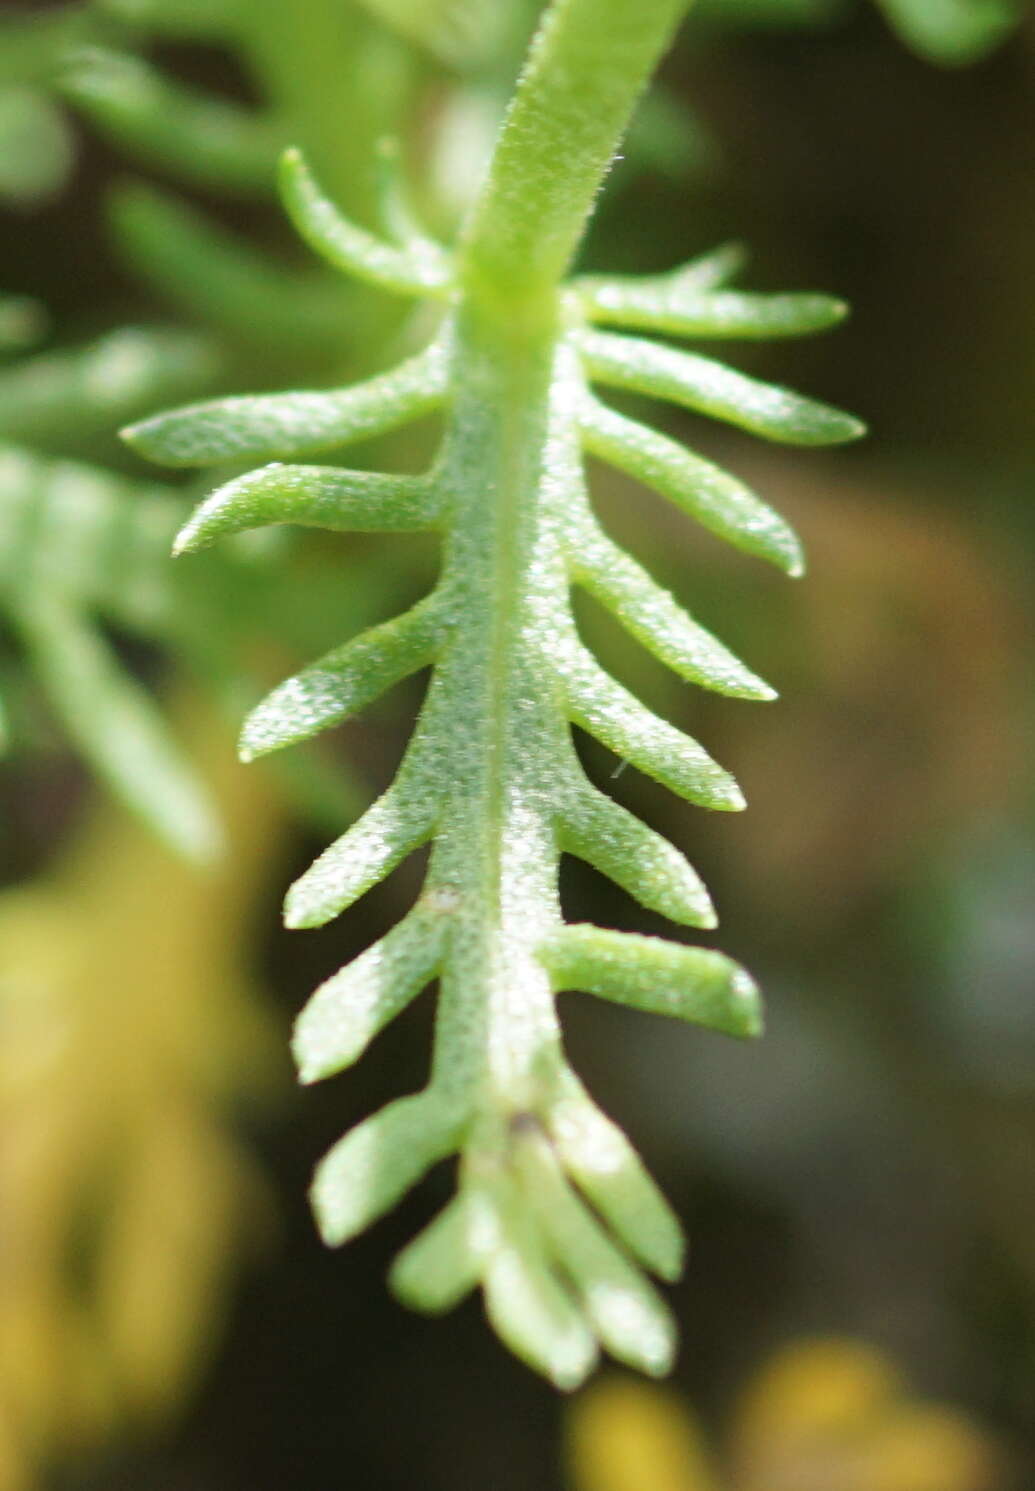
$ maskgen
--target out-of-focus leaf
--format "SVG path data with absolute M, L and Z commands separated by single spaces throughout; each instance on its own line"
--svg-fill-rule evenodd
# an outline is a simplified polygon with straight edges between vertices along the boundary
M 94 48 L 80 50 L 69 58 L 56 81 L 62 95 L 84 113 L 107 138 L 145 160 L 169 170 L 186 181 L 231 191 L 264 193 L 270 189 L 281 141 L 275 129 L 263 116 L 229 100 L 207 95 L 173 82 L 135 56 Z
M 42 91 L 28 86 L 11 85 L 0 89 L 0 199 L 19 207 L 32 207 L 55 195 L 65 184 L 74 159 L 74 147 L 69 130 L 61 114 Z
M 499 0 L 360 0 L 367 10 L 377 19 L 448 65 L 458 67 L 471 66 L 491 55 L 497 46 L 505 25 Z
M 116 793 L 175 849 L 200 862 L 212 858 L 221 844 L 215 814 L 204 790 L 174 742 L 158 710 L 143 689 L 118 664 L 101 637 L 69 609 L 49 597 L 21 597 L 13 609 L 14 618 L 26 642 L 39 677 L 63 723 L 98 772 Z
M 903 42 L 926 60 L 946 66 L 961 66 L 978 60 L 994 50 L 1016 26 L 1025 7 L 1016 0 L 877 0 L 888 20 Z
M 99 8 L 119 21 L 144 28 L 149 34 L 197 42 L 200 38 L 220 38 L 233 33 L 247 0 L 96 0 Z
M 77 606 L 90 606 L 145 632 L 169 625 L 171 570 L 168 557 L 172 540 L 185 509 L 175 490 L 156 483 L 135 483 L 96 466 L 34 455 L 30 452 L 0 445 L 0 591 L 63 597 Z
M 111 206 L 117 240 L 132 269 L 188 314 L 228 334 L 242 344 L 268 350 L 272 342 L 314 355 L 324 348 L 340 348 L 348 292 L 312 276 L 294 276 L 258 252 L 245 240 L 231 235 L 181 201 L 138 183 L 120 189 Z
M 45 309 L 36 301 L 24 296 L 0 295 L 0 352 L 20 351 L 31 346 L 43 336 L 48 326 Z
M 220 358 L 212 343 L 196 334 L 157 328 L 123 328 L 104 335 L 85 346 L 44 353 L 20 360 L 0 372 L 0 438 L 58 448 L 72 448 L 79 439 L 109 434 L 121 420 L 149 411 L 167 401 L 211 388 L 220 370 Z
M 653 171 L 674 181 L 684 182 L 692 179 L 714 164 L 720 147 L 704 123 L 675 92 L 656 85 L 644 97 L 631 123 L 624 146 L 624 153 L 637 169 Z
M 94 19 L 87 5 L 70 3 L 36 10 L 12 6 L 8 14 L 0 14 L 0 84 L 45 82 L 51 75 L 55 64 L 70 46 L 84 43 L 91 32 Z

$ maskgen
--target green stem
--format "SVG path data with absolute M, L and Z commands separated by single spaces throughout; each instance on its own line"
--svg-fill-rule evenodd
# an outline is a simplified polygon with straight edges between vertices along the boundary
M 557 805 L 546 789 L 560 761 L 573 756 L 555 657 L 575 639 L 556 634 L 556 618 L 567 614 L 569 579 L 561 542 L 569 495 L 581 478 L 580 445 L 571 394 L 578 372 L 559 364 L 572 353 L 563 345 L 559 287 L 632 109 L 685 7 L 685 0 L 556 0 L 540 29 L 464 237 L 461 275 L 467 292 L 455 343 L 457 397 L 442 466 L 442 486 L 456 496 L 442 582 L 464 623 L 437 670 L 424 718 L 428 736 L 455 740 L 447 772 L 454 785 L 436 839 L 428 882 L 430 896 L 453 907 L 454 931 L 442 976 L 434 1085 L 455 1093 L 459 1106 L 489 1124 L 536 1108 L 559 1055 L 559 1033 L 548 974 L 535 953 L 559 925 Z
M 559 283 L 573 258 L 596 197 L 639 96 L 670 42 L 689 0 L 555 0 L 539 30 L 504 124 L 484 189 L 474 207 L 465 234 L 469 281 L 511 301 Z
M 571 421 L 553 407 L 555 339 L 552 329 L 534 340 L 501 348 L 494 327 L 472 309 L 461 318 L 456 355 L 464 372 L 442 470 L 444 485 L 458 496 L 444 565 L 443 584 L 464 623 L 438 667 L 428 706 L 429 734 L 452 741 L 448 775 L 453 784 L 429 870 L 430 894 L 454 906 L 452 943 L 441 981 L 435 1086 L 452 1090 L 468 1112 L 508 1115 L 533 1107 L 543 1060 L 556 1050 L 559 1037 L 550 984 L 535 951 L 560 922 L 557 883 L 558 852 L 552 805 L 543 786 L 555 775 L 558 756 L 570 751 L 562 704 L 550 682 L 551 649 L 560 642 L 548 623 L 565 612 L 568 579 L 560 544 L 555 477 L 559 442 L 571 444 Z M 485 475 L 477 485 L 465 478 L 473 468 Z

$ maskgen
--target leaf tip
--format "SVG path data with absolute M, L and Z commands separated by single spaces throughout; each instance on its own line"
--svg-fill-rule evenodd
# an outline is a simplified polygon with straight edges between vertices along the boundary
M 761 994 L 757 984 L 745 969 L 738 967 L 733 975 L 730 986 L 738 1016 L 739 1029 L 737 1033 L 748 1039 L 760 1038 L 764 1033 L 765 1025 L 764 1009 Z
M 203 540 L 199 534 L 193 518 L 181 528 L 174 538 L 171 550 L 172 557 L 177 558 L 187 553 L 195 551 L 203 546 Z
M 320 919 L 314 920 L 306 902 L 296 894 L 294 885 L 288 892 L 284 900 L 282 917 L 285 928 L 289 930 L 307 930 L 322 924 Z
M 316 1052 L 314 1052 L 297 1025 L 291 1040 L 291 1052 L 296 1067 L 297 1079 L 300 1085 L 309 1086 L 320 1080 L 325 1075 Z
M 745 810 L 747 806 L 747 800 L 740 786 L 731 778 L 724 788 L 722 798 L 716 802 L 716 806 L 727 811 L 737 812 Z

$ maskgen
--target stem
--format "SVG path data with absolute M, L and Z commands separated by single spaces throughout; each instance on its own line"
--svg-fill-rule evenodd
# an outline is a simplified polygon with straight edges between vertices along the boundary
M 555 0 L 535 39 L 502 130 L 484 188 L 471 213 L 465 234 L 468 275 L 473 282 L 510 299 L 558 284 L 572 260 L 599 190 L 638 98 L 667 47 L 689 0 Z
M 567 616 L 569 579 L 561 542 L 570 493 L 581 481 L 581 452 L 572 391 L 579 379 L 564 341 L 558 288 L 629 115 L 685 7 L 685 0 L 555 0 L 532 48 L 482 192 L 466 229 L 461 273 L 467 290 L 456 339 L 456 401 L 443 461 L 442 486 L 456 498 L 442 580 L 464 622 L 435 675 L 424 721 L 428 737 L 450 740 L 448 774 L 453 785 L 429 869 L 429 894 L 455 907 L 452 945 L 441 979 L 434 1085 L 478 1118 L 481 1149 L 507 1117 L 535 1109 L 559 1056 L 559 1031 L 550 982 L 536 951 L 561 924 L 557 883 L 560 854 L 551 791 L 560 762 L 574 758 L 556 665 L 557 651 L 573 644 L 575 635 L 558 635 L 557 617 Z
M 437 671 L 428 704 L 428 734 L 450 742 L 449 780 L 454 783 L 427 878 L 431 893 L 455 904 L 453 943 L 442 978 L 436 1044 L 435 1086 L 452 1090 L 469 1112 L 512 1114 L 533 1106 L 539 1071 L 560 1040 L 549 979 L 534 953 L 560 920 L 557 886 L 558 851 L 548 790 L 560 757 L 571 750 L 563 709 L 550 684 L 550 651 L 558 642 L 549 625 L 565 611 L 568 581 L 559 541 L 554 476 L 558 441 L 571 440 L 571 421 L 551 408 L 555 353 L 554 331 L 501 347 L 496 328 L 472 308 L 461 318 L 456 355 L 464 373 L 442 471 L 445 488 L 456 493 L 457 505 L 442 580 L 464 622 Z

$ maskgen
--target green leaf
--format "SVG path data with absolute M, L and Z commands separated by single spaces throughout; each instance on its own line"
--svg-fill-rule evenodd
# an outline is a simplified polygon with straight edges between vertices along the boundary
M 686 337 L 766 339 L 807 335 L 836 326 L 847 316 L 846 303 L 820 294 L 751 294 L 740 292 L 697 293 L 675 279 L 660 287 L 645 288 L 632 280 L 602 279 L 580 281 L 580 299 L 589 319 L 596 322 Z
M 310 357 L 324 349 L 341 349 L 340 321 L 346 312 L 342 290 L 335 284 L 298 277 L 254 250 L 247 241 L 216 226 L 210 219 L 169 195 L 135 183 L 115 191 L 109 210 L 118 245 L 133 271 L 190 316 L 266 353 L 274 343 L 289 351 L 305 350 Z
M 757 988 L 744 970 L 726 956 L 710 950 L 679 945 L 660 938 L 608 931 L 589 925 L 576 925 L 563 928 L 540 952 L 556 988 L 583 991 L 647 1012 L 669 1015 L 739 1037 L 759 1036 L 762 1028 L 761 1006 Z
M 681 924 L 709 928 L 716 926 L 715 912 L 708 893 L 694 870 L 675 847 L 610 798 L 584 782 L 577 785 L 558 825 L 561 849 L 588 862 L 648 908 Z
M 776 692 L 754 674 L 696 621 L 625 552 L 610 541 L 593 521 L 572 533 L 570 556 L 573 578 L 605 606 L 645 647 L 683 679 L 732 697 L 772 700 Z
M 22 207 L 33 207 L 53 197 L 64 187 L 73 165 L 75 151 L 72 137 L 64 120 L 43 91 L 28 86 L 13 85 L 0 87 L 0 200 Z
M 737 479 L 663 435 L 621 415 L 594 400 L 586 400 L 580 412 L 580 427 L 587 450 L 634 476 L 663 495 L 713 533 L 743 551 L 772 562 L 794 577 L 804 572 L 804 556 L 797 536 L 784 519 Z
M 428 240 L 421 239 L 403 249 L 386 243 L 347 219 L 319 188 L 299 150 L 286 150 L 281 160 L 279 176 L 281 195 L 285 206 L 300 235 L 328 262 L 347 274 L 393 292 L 406 295 L 423 295 L 447 292 L 453 278 L 447 255 Z
M 555 1091 L 544 1115 L 550 1137 L 567 1172 L 633 1255 L 659 1277 L 671 1281 L 681 1276 L 685 1249 L 682 1231 L 678 1220 L 621 1129 L 598 1109 L 573 1073 L 566 1068 L 557 1073 Z
M 285 924 L 291 928 L 323 926 L 382 879 L 409 854 L 428 841 L 433 834 L 440 804 L 424 783 L 412 775 L 400 776 L 349 831 L 330 846 L 289 890 L 285 903 Z
M 578 649 L 564 667 L 567 703 L 572 720 L 615 753 L 690 802 L 713 809 L 735 811 L 745 807 L 744 798 L 732 777 L 716 764 L 697 742 L 652 713 L 601 668 L 585 649 Z
M 309 1083 L 337 1073 L 358 1060 L 376 1034 L 398 1014 L 425 988 L 438 972 L 445 943 L 446 928 L 442 919 L 415 909 L 397 927 L 317 988 L 296 1023 L 292 1047 L 302 1083 Z
M 57 82 L 63 96 L 89 118 L 96 128 L 108 139 L 144 161 L 165 168 L 187 182 L 250 194 L 266 192 L 272 186 L 280 141 L 277 131 L 267 119 L 228 100 L 209 96 L 173 82 L 138 57 L 98 48 L 85 48 L 70 56 Z
M 525 1203 L 536 1217 L 546 1239 L 585 1303 L 586 1313 L 604 1347 L 619 1360 L 657 1377 L 671 1370 L 677 1339 L 669 1311 L 633 1264 L 612 1244 L 603 1230 L 566 1184 L 552 1150 L 540 1132 L 523 1134 L 516 1143 L 516 1168 L 522 1185 Z
M 588 373 L 594 381 L 669 400 L 779 442 L 804 445 L 829 445 L 853 440 L 865 433 L 865 427 L 850 415 L 775 385 L 759 382 L 714 361 L 643 340 L 588 331 L 578 338 Z
M 180 398 L 211 386 L 219 370 L 219 359 L 210 342 L 194 334 L 156 329 L 127 328 L 106 334 L 86 346 L 39 354 L 0 371 L 0 437 L 27 444 L 60 445 L 92 435 L 108 434 L 119 421 L 155 407 L 166 400 Z
M 702 748 L 613 681 L 579 642 L 570 589 L 582 584 L 680 676 L 733 695 L 765 698 L 772 692 L 598 530 L 586 492 L 586 450 L 637 474 L 736 545 L 799 572 L 802 556 L 791 530 L 733 477 L 588 399 L 584 374 L 697 406 L 776 437 L 816 443 L 859 432 L 848 417 L 672 348 L 584 331 L 579 298 L 670 317 L 695 334 L 800 332 L 833 319 L 833 302 L 714 293 L 740 261 L 729 249 L 623 289 L 596 280 L 560 285 L 646 76 L 680 19 L 683 0 L 550 0 L 481 192 L 460 233 L 448 329 L 423 355 L 357 388 L 220 400 L 147 421 L 128 433 L 131 444 L 160 460 L 186 465 L 321 452 L 445 405 L 445 438 L 426 478 L 277 466 L 236 478 L 204 503 L 179 541 L 182 548 L 268 521 L 320 522 L 333 529 L 434 526 L 442 532 L 441 576 L 426 603 L 325 656 L 272 694 L 250 720 L 245 752 L 276 748 L 336 722 L 427 661 L 433 677 L 395 782 L 288 892 L 288 926 L 321 926 L 431 840 L 424 890 L 406 921 L 324 985 L 300 1020 L 295 1045 L 307 1080 L 341 1069 L 434 976 L 439 977 L 435 1045 L 427 1091 L 386 1108 L 344 1137 L 319 1169 L 312 1197 L 323 1236 L 338 1244 L 381 1214 L 439 1158 L 458 1153 L 460 1195 L 395 1263 L 392 1285 L 421 1308 L 446 1309 L 481 1282 L 490 1319 L 517 1354 L 565 1388 L 591 1370 L 599 1343 L 646 1371 L 663 1371 L 673 1353 L 671 1321 L 624 1251 L 667 1279 L 679 1273 L 683 1244 L 678 1224 L 629 1143 L 591 1102 L 564 1060 L 555 994 L 568 986 L 745 1036 L 760 1029 L 758 994 L 746 973 L 719 952 L 563 923 L 557 879 L 563 852 L 579 853 L 649 907 L 692 925 L 715 919 L 705 888 L 675 848 L 589 785 L 577 764 L 572 723 L 695 803 L 727 810 L 744 805 L 737 785 Z M 442 290 L 441 261 L 390 184 L 380 186 L 383 239 L 355 226 L 327 201 L 293 155 L 286 166 L 288 197 L 303 233 L 342 270 L 411 293 Z
M 435 593 L 399 617 L 368 630 L 280 685 L 248 716 L 241 735 L 240 756 L 245 761 L 303 740 L 356 714 L 392 686 L 432 662 L 443 636 L 443 605 Z
M 310 1197 L 322 1237 L 329 1246 L 337 1246 L 359 1233 L 395 1204 L 435 1163 L 446 1156 L 457 1143 L 456 1123 L 449 1111 L 430 1095 L 425 1093 L 393 1102 L 359 1125 L 335 1145 L 317 1166 Z
M 504 1220 L 504 1241 L 489 1261 L 484 1280 L 487 1313 L 495 1329 L 514 1353 L 546 1376 L 561 1390 L 572 1390 L 584 1380 L 596 1363 L 597 1351 L 594 1338 L 575 1303 L 552 1270 L 550 1262 L 535 1230 L 530 1226 L 520 1197 L 509 1197 Z
M 389 1285 L 398 1298 L 411 1308 L 434 1314 L 443 1313 L 451 1309 L 476 1288 L 482 1275 L 483 1259 L 499 1229 L 499 1221 L 490 1198 L 485 1192 L 470 1186 L 447 1205 L 443 1210 L 396 1258 L 389 1277 Z
M 170 598 L 168 544 L 183 515 L 183 502 L 174 490 L 154 484 L 130 482 L 96 466 L 45 457 L 13 447 L 0 446 L 0 584 L 10 592 L 63 598 L 73 605 L 86 605 L 146 631 L 166 619 Z
M 300 392 L 219 399 L 159 415 L 121 431 L 123 439 L 141 455 L 170 466 L 198 466 L 215 462 L 286 457 L 314 454 L 382 433 L 432 411 L 442 403 L 446 390 L 446 360 L 444 347 L 436 342 L 425 351 L 387 373 L 347 388 L 330 392 Z
M 173 551 L 178 554 L 199 549 L 224 536 L 272 524 L 287 523 L 347 532 L 389 531 L 398 532 L 427 530 L 438 525 L 443 505 L 441 494 L 430 478 L 354 471 L 317 466 L 291 466 L 275 463 L 219 487 L 195 511 L 176 539 Z
M 664 273 L 644 276 L 626 275 L 620 276 L 580 275 L 573 277 L 569 293 L 576 306 L 592 305 L 598 292 L 602 289 L 614 294 L 619 287 L 635 297 L 648 299 L 678 296 L 699 299 L 726 284 L 742 271 L 747 259 L 745 247 L 736 241 L 722 245 Z
M 66 607 L 37 595 L 20 597 L 10 609 L 32 657 L 38 675 L 64 725 L 92 765 L 119 796 L 175 850 L 199 861 L 211 860 L 220 849 L 220 831 L 205 791 L 181 756 L 144 689 L 122 671 L 101 638 Z

